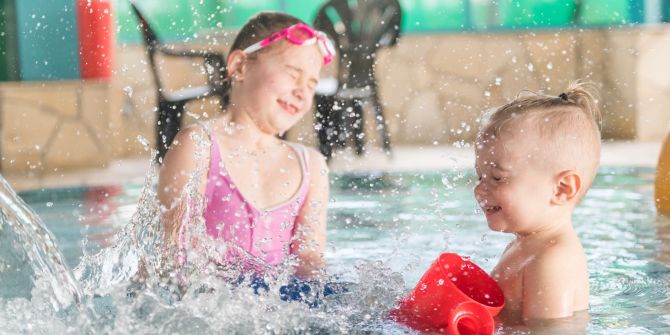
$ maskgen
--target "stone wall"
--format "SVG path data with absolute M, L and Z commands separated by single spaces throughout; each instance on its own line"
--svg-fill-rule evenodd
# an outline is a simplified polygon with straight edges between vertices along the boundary
M 473 141 L 478 125 L 478 118 L 484 110 L 503 104 L 523 90 L 528 90 L 557 95 L 573 80 L 580 79 L 592 81 L 599 87 L 602 113 L 602 132 L 605 139 L 633 139 L 647 141 L 660 141 L 666 135 L 670 121 L 670 38 L 670 26 L 663 26 L 623 29 L 518 32 L 418 35 L 404 36 L 397 47 L 380 52 L 377 70 L 377 76 L 394 144 L 449 144 L 461 141 Z M 300 126 L 299 134 L 308 134 L 311 120 L 305 120 Z M 371 140 L 378 138 L 371 128 L 367 130 Z
M 607 139 L 633 139 L 659 142 L 667 133 L 670 117 L 670 25 L 621 29 L 478 33 L 405 35 L 395 48 L 379 51 L 377 77 L 394 145 L 418 145 L 448 144 L 473 140 L 481 112 L 503 103 L 524 89 L 558 95 L 571 80 L 584 79 L 594 81 L 601 91 L 603 137 Z M 141 45 L 122 45 L 117 48 L 115 76 L 108 82 L 37 82 L 0 84 L 0 150 L 2 157 L 0 168 L 3 173 L 31 171 L 36 173 L 83 166 L 101 166 L 114 159 L 149 155 L 139 136 L 154 143 L 155 97 L 156 93 L 152 75 Z M 200 65 L 184 59 L 159 59 L 165 90 L 205 83 Z M 219 113 L 217 100 L 210 100 L 187 105 L 186 123 Z M 313 116 L 308 114 L 289 134 L 289 138 L 314 144 Z M 213 48 L 226 51 L 231 34 L 222 34 Z M 378 138 L 368 114 L 367 133 L 370 143 Z M 193 48 L 207 47 L 203 43 Z M 325 74 L 334 72 L 332 66 Z
M 4 83 L 0 86 L 0 148 L 2 157 L 0 167 L 3 173 L 22 172 L 56 172 L 63 169 L 85 166 L 98 166 L 108 161 L 112 150 L 109 141 L 113 136 L 110 132 L 114 114 L 109 107 L 110 90 L 106 83 L 94 82 L 69 81 L 67 82 L 38 82 Z
M 634 110 L 636 129 L 636 138 L 641 140 L 660 141 L 668 134 L 668 127 L 670 123 L 670 29 L 666 26 L 663 27 L 650 28 L 641 33 L 636 42 L 636 48 L 630 51 L 635 53 L 635 65 L 634 70 L 635 80 L 631 85 L 636 93 L 634 101 Z

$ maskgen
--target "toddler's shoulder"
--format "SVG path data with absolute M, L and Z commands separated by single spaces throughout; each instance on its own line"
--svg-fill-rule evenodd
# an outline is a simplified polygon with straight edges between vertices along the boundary
M 527 267 L 528 272 L 537 274 L 548 273 L 560 276 L 568 272 L 565 270 L 575 268 L 575 263 L 577 262 L 581 263 L 581 261 L 585 256 L 580 245 L 572 243 L 569 241 L 561 241 L 554 243 L 550 243 L 546 245 L 541 249 L 536 251 L 536 253 Z

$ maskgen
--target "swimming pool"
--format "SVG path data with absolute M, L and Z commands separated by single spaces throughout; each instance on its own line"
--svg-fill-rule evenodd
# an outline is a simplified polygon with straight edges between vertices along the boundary
M 37 302 L 18 299 L 0 299 L 0 319 L 11 331 L 51 333 L 56 330 L 72 333 L 90 332 L 111 333 L 182 333 L 224 330 L 229 333 L 408 333 L 408 329 L 385 320 L 384 314 L 402 292 L 412 288 L 431 262 L 442 252 L 447 251 L 471 256 L 472 260 L 489 272 L 511 236 L 489 231 L 472 193 L 475 177 L 471 170 L 451 170 L 435 172 L 332 174 L 331 202 L 329 208 L 327 260 L 330 272 L 336 274 L 342 282 L 352 282 L 355 289 L 312 310 L 298 303 L 284 303 L 272 296 L 254 296 L 222 290 L 216 293 L 202 294 L 185 301 L 167 303 L 159 294 L 146 294 L 131 301 L 122 289 L 100 298 L 92 310 L 44 314 L 44 307 Z M 670 333 L 670 221 L 656 216 L 653 199 L 653 170 L 648 168 L 601 168 L 594 186 L 575 213 L 574 224 L 586 251 L 589 264 L 591 292 L 589 318 L 582 317 L 540 326 L 541 333 L 634 334 Z M 19 194 L 42 218 L 56 237 L 70 267 L 76 267 L 83 253 L 91 254 L 112 243 L 112 236 L 131 220 L 143 188 L 143 184 L 126 184 L 103 187 L 85 187 L 29 191 Z M 517 326 L 500 326 L 497 333 L 527 333 L 529 328 Z

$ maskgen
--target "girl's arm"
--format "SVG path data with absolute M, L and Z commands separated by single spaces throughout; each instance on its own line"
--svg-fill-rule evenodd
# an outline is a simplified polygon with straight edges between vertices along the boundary
M 297 219 L 296 237 L 291 245 L 291 252 L 297 256 L 299 262 L 295 273 L 298 278 L 306 280 L 316 278 L 321 272 L 320 270 L 326 266 L 323 257 L 326 245 L 326 232 L 327 210 L 329 195 L 329 187 L 328 168 L 324 158 L 317 150 L 309 148 L 310 189 Z
M 202 169 L 196 157 L 196 152 L 202 147 L 199 143 L 207 136 L 201 126 L 196 125 L 181 130 L 176 136 L 165 157 L 159 172 L 159 178 L 157 191 L 158 199 L 165 210 L 162 214 L 162 219 L 165 236 L 169 241 L 176 242 L 179 230 L 181 226 L 184 214 L 188 205 L 185 192 L 190 179 L 195 175 L 197 167 Z M 201 174 L 202 178 L 198 183 L 199 194 L 203 194 L 206 183 L 206 168 Z M 199 162 L 209 161 L 208 157 L 204 157 Z M 209 151 L 202 152 L 208 156 Z

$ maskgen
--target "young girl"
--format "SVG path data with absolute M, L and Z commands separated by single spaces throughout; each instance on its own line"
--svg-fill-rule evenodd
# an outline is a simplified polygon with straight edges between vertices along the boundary
M 282 140 L 277 137 L 298 122 L 311 108 L 315 88 L 322 66 L 332 59 L 334 50 L 326 36 L 293 17 L 282 13 L 260 13 L 245 24 L 234 41 L 226 61 L 228 97 L 224 103 L 225 113 L 181 130 L 167 153 L 160 172 L 158 191 L 159 200 L 167 209 L 165 229 L 169 238 L 179 245 L 181 252 L 193 245 L 183 237 L 188 225 L 204 225 L 201 229 L 214 244 L 225 245 L 225 250 L 214 256 L 206 256 L 217 265 L 231 265 L 246 271 L 263 271 L 259 268 L 273 268 L 283 263 L 292 255 L 296 255 L 295 275 L 303 280 L 317 277 L 324 264 L 322 256 L 325 247 L 326 215 L 329 189 L 327 167 L 324 159 L 316 150 Z M 188 220 L 188 186 L 197 175 L 197 192 L 203 200 L 202 220 Z M 200 151 L 202 139 L 211 141 L 211 145 Z M 202 174 L 198 173 L 198 164 L 203 165 Z

